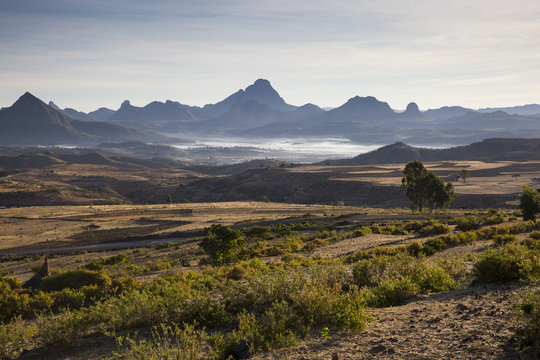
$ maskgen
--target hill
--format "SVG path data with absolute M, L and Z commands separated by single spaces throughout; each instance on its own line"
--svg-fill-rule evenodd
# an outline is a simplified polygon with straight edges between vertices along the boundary
M 468 145 L 442 149 L 423 148 L 410 146 L 401 142 L 382 147 L 369 153 L 362 154 L 350 159 L 329 160 L 318 163 L 328 165 L 355 165 L 374 164 L 397 163 L 406 163 L 413 160 L 428 161 L 461 160 L 476 160 L 487 161 L 506 160 L 523 161 L 540 159 L 540 139 L 518 139 L 497 138 L 493 139 L 488 139 Z

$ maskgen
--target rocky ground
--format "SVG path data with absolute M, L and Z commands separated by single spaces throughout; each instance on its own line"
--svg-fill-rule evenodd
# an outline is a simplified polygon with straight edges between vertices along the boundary
M 361 334 L 330 334 L 328 338 L 317 337 L 293 347 L 258 356 L 255 359 L 294 359 L 298 360 L 333 359 L 522 359 L 516 350 L 517 342 L 515 337 L 516 317 L 512 305 L 519 296 L 527 292 L 529 288 L 516 283 L 503 286 L 482 285 L 442 294 L 423 294 L 400 306 L 369 310 L 373 320 Z

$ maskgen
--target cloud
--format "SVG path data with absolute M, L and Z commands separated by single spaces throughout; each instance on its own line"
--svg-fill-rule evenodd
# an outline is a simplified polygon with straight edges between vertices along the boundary
M 395 0 L 367 1 L 285 1 L 259 2 L 243 0 L 156 1 L 100 0 L 22 0 L 4 2 L 0 20 L 0 47 L 4 50 L 0 62 L 0 103 L 3 107 L 21 89 L 39 88 L 47 96 L 61 103 L 63 97 L 73 99 L 69 106 L 87 110 L 104 105 L 111 106 L 128 97 L 137 102 L 169 98 L 200 105 L 216 101 L 260 77 L 268 77 L 287 100 L 297 104 L 308 102 L 337 106 L 353 95 L 375 95 L 401 108 L 413 100 L 430 107 L 453 102 L 471 106 L 493 105 L 494 100 L 509 105 L 508 101 L 540 102 L 540 90 L 531 85 L 539 82 L 540 53 L 532 50 L 540 48 L 540 7 L 537 0 L 521 0 L 518 5 L 500 0 L 453 1 L 417 0 L 413 3 Z M 501 96 L 506 89 L 513 90 L 507 101 Z

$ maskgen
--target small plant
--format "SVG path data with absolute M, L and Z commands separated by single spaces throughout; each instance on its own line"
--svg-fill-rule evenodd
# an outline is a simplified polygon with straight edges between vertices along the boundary
M 329 335 L 329 328 L 325 326 L 322 330 L 321 333 L 321 338 L 325 340 L 328 339 Z

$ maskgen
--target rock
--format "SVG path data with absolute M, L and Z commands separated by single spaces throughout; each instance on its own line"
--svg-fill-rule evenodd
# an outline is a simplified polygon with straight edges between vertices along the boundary
M 47 257 L 46 256 L 43 264 L 39 271 L 22 286 L 25 288 L 38 288 L 43 278 L 49 276 L 50 274 Z
M 378 345 L 373 347 L 368 351 L 373 354 L 383 352 L 387 350 L 386 346 L 380 344 Z
M 332 356 L 332 360 L 339 360 L 339 357 L 337 353 L 333 353 Z

